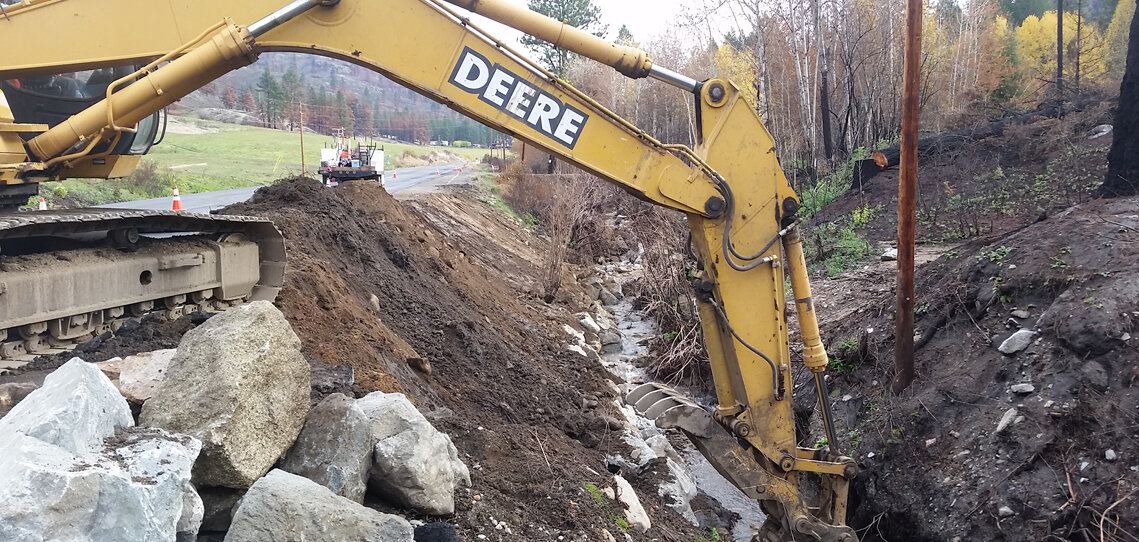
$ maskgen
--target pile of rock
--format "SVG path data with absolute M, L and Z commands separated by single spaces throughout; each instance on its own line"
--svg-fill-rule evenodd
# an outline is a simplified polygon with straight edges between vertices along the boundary
M 402 394 L 373 393 L 358 400 L 334 393 L 310 410 L 310 367 L 300 352 L 300 342 L 281 313 L 268 302 L 255 302 L 226 311 L 186 334 L 178 349 L 92 365 L 75 358 L 47 377 L 42 388 L 31 392 L 0 420 L 0 503 L 0 540 L 70 539 L 75 540 L 193 540 L 201 534 L 228 541 L 299 540 L 413 541 L 413 529 L 405 519 L 362 506 L 366 493 L 423 515 L 452 515 L 455 490 L 470 485 L 470 476 L 449 437 L 435 430 Z M 137 427 L 130 406 L 140 411 Z
M 616 324 L 616 319 L 610 309 L 624 299 L 620 285 L 612 278 L 602 280 L 598 275 L 591 275 L 582 284 L 589 299 L 588 310 L 574 314 L 577 326 L 565 325 L 564 330 L 571 341 L 567 349 L 593 361 L 600 361 L 600 355 L 621 353 L 623 349 L 622 341 L 623 337 Z

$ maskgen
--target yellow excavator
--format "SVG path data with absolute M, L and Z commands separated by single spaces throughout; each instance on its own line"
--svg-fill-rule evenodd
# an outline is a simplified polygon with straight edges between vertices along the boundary
M 295 0 L 282 7 L 279 0 L 25 0 L 0 3 L 0 31 L 9 46 L 0 49 L 0 182 L 0 328 L 0 361 L 10 362 L 115 329 L 127 318 L 162 309 L 172 316 L 196 309 L 218 310 L 251 299 L 273 299 L 283 283 L 285 260 L 282 236 L 264 219 L 116 210 L 15 212 L 44 181 L 72 177 L 110 178 L 128 174 L 161 133 L 163 108 L 229 71 L 250 64 L 264 51 L 302 52 L 336 58 L 366 67 L 499 131 L 513 135 L 653 203 L 686 214 L 701 270 L 694 284 L 718 405 L 706 410 L 663 385 L 646 384 L 631 391 L 626 400 L 660 426 L 682 430 L 725 478 L 760 503 L 768 518 L 753 540 L 764 542 L 798 540 L 857 541 L 856 533 L 845 524 L 849 483 L 859 470 L 853 460 L 838 454 L 823 375 L 829 361 L 820 339 L 798 228 L 799 201 L 777 163 L 774 140 L 734 84 L 724 79 L 697 81 L 653 63 L 643 51 L 614 44 L 502 0 Z M 696 108 L 696 146 L 665 145 L 478 27 L 470 18 L 472 11 L 612 67 L 630 78 L 657 78 L 690 95 Z M 810 370 L 829 447 L 799 447 L 792 412 L 792 363 L 785 312 L 784 274 L 789 275 L 803 343 L 801 362 Z

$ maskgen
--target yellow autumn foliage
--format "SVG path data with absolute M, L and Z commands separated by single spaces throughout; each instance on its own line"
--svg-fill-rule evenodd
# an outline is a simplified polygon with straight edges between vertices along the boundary
M 1023 82 L 1030 94 L 1036 89 L 1043 89 L 1056 80 L 1056 46 L 1057 16 L 1055 11 L 1047 11 L 1040 17 L 1029 15 L 1016 30 L 1015 34 L 1018 63 L 1024 78 Z M 1082 84 L 1103 83 L 1106 77 L 1106 50 L 1102 33 L 1092 22 L 1085 18 L 1081 24 L 1079 44 L 1079 76 Z M 1073 81 L 1076 75 L 1077 17 L 1074 13 L 1064 13 L 1063 30 L 1065 44 L 1064 63 L 1064 81 Z
M 718 48 L 714 57 L 714 62 L 717 75 L 729 79 L 737 85 L 743 97 L 754 110 L 758 101 L 758 91 L 756 81 L 756 70 L 757 62 L 750 51 L 737 51 L 729 44 L 725 43 Z
M 1106 55 L 1105 66 L 1112 83 L 1116 83 L 1122 78 L 1126 60 L 1126 53 L 1130 30 L 1130 25 L 1136 9 L 1136 0 L 1120 0 L 1113 16 L 1107 28 L 1105 39 Z

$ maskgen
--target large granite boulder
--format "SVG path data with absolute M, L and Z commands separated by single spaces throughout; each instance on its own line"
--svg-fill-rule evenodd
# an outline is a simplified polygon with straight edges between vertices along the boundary
M 309 367 L 300 351 L 300 342 L 281 312 L 268 302 L 259 301 L 232 308 L 185 334 L 163 380 L 143 407 L 140 424 L 195 436 L 203 442 L 203 450 L 194 471 L 194 483 L 201 485 L 245 488 L 264 475 L 292 444 L 300 431 L 309 407 Z
M 289 541 L 324 542 L 356 541 L 377 542 L 413 542 L 413 529 L 407 521 L 400 517 L 381 513 L 334 494 L 326 488 L 306 478 L 275 469 L 252 486 L 242 499 L 225 538 L 225 542 L 284 542 Z
M 351 397 L 337 393 L 328 396 L 309 412 L 300 434 L 292 447 L 279 462 L 278 468 L 308 478 L 326 487 L 338 495 L 359 503 L 363 502 L 374 441 L 371 436 L 369 420 Z
M 0 436 L 23 434 L 75 454 L 80 454 L 99 446 L 106 437 L 113 435 L 116 429 L 133 426 L 134 422 L 128 405 L 108 378 L 98 368 L 78 358 L 73 358 L 46 377 L 41 388 L 30 393 L 0 420 Z
M 368 485 L 380 496 L 424 514 L 449 515 L 454 513 L 454 493 L 456 489 L 470 486 L 470 475 L 450 438 L 436 430 L 403 394 L 389 394 L 374 392 L 355 402 L 370 419 L 371 435 L 375 442 Z
M 0 433 L 0 503 L 0 540 L 54 540 L 87 541 L 132 540 L 176 540 L 180 531 L 185 536 L 197 530 L 192 512 L 186 515 L 187 492 L 194 491 L 189 483 L 192 468 L 201 446 L 196 439 L 155 429 L 130 428 L 124 429 L 90 449 L 77 454 L 64 448 L 21 433 Z
M 127 357 L 118 362 L 119 376 L 118 380 L 120 393 L 131 403 L 142 404 L 154 396 L 167 373 L 170 365 L 176 354 L 176 349 L 167 349 L 141 353 Z

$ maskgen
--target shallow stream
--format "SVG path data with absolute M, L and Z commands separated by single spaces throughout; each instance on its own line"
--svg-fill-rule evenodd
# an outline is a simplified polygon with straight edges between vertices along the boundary
M 724 508 L 732 511 L 740 516 L 731 534 L 733 541 L 750 542 L 754 530 L 766 519 L 756 501 L 749 498 L 721 476 L 707 460 L 692 444 L 685 442 L 676 450 L 683 462 L 682 466 L 694 480 L 699 490 L 719 501 Z M 637 384 L 652 380 L 644 369 L 637 366 L 635 361 L 650 354 L 647 345 L 649 339 L 656 335 L 656 322 L 651 317 L 634 309 L 630 299 L 623 299 L 616 305 L 607 308 L 614 316 L 622 338 L 622 352 L 601 355 L 605 367 L 628 384 L 630 389 Z M 682 386 L 671 386 L 705 406 L 715 399 L 707 393 Z M 653 425 L 651 421 L 637 415 L 632 408 L 625 408 L 626 416 L 637 416 L 638 420 L 631 420 L 639 427 Z M 620 275 L 620 282 L 631 280 L 637 276 L 635 271 Z

